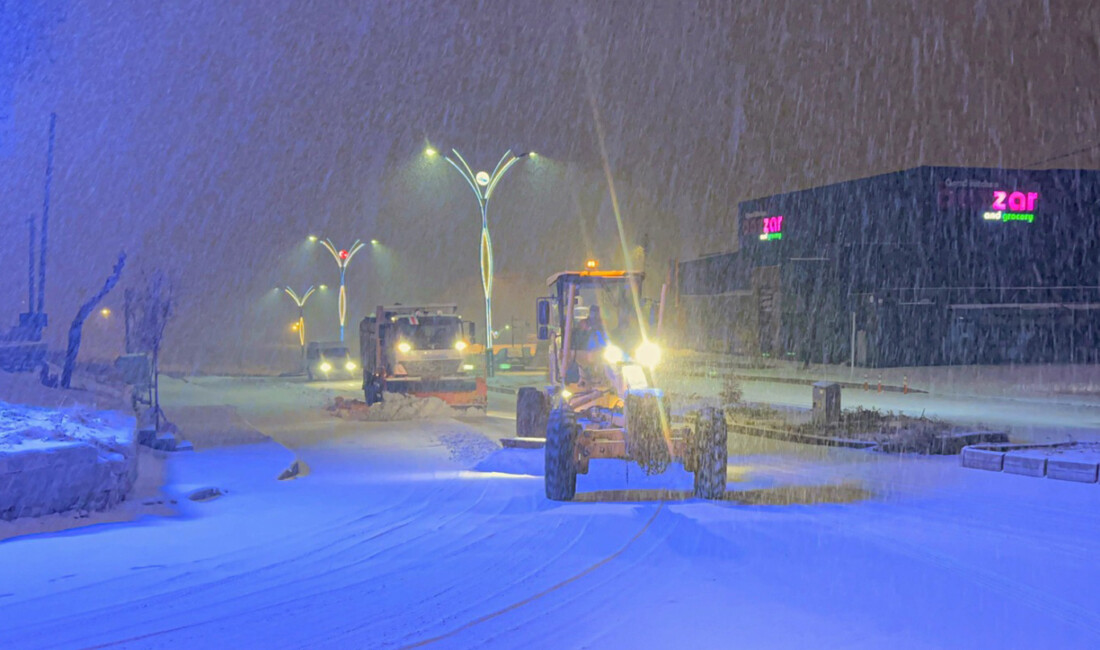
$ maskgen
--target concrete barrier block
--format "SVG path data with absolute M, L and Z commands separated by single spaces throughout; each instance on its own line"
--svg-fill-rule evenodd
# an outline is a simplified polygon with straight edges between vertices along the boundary
M 100 509 L 112 506 L 125 498 L 137 477 L 136 455 L 102 450 L 94 445 L 82 442 L 72 442 L 45 448 L 33 448 L 14 450 L 0 454 L 0 519 L 38 516 L 74 509 Z
M 962 450 L 961 457 L 961 463 L 963 467 L 995 471 L 1001 471 L 1003 468 L 1005 454 L 1001 452 L 975 448 L 967 447 Z
M 1047 477 L 1054 479 L 1088 483 L 1093 483 L 1097 482 L 1100 469 L 1097 462 L 1057 459 L 1051 458 L 1047 464 Z
M 1003 471 L 1007 473 L 1036 477 L 1043 477 L 1046 472 L 1047 459 L 1043 457 L 1029 456 L 1021 454 L 1005 453 L 1003 461 Z

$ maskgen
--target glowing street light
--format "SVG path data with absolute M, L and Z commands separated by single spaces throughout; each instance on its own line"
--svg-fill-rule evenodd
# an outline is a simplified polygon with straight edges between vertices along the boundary
M 491 377 L 494 373 L 493 361 L 492 310 L 491 304 L 494 267 L 493 260 L 492 243 L 488 225 L 487 214 L 489 202 L 498 183 L 505 174 L 520 158 L 527 157 L 528 153 L 513 155 L 511 150 L 506 151 L 491 173 L 484 171 L 474 172 L 456 149 L 451 149 L 454 157 L 443 155 L 444 159 L 454 167 L 467 182 L 477 198 L 482 222 L 482 229 L 480 247 L 480 262 L 486 309 L 486 340 L 487 374 Z M 426 156 L 433 157 L 439 153 L 430 147 L 425 150 Z
M 340 272 L 339 309 L 340 341 L 345 341 L 345 327 L 347 306 L 346 301 L 346 285 L 345 280 L 347 267 L 353 257 L 364 245 L 358 238 L 349 249 L 337 249 L 330 239 L 326 239 L 319 241 L 330 253 L 336 262 Z
M 306 302 L 315 290 L 312 285 L 300 297 L 294 290 L 288 286 L 284 290 L 287 295 L 294 301 L 298 308 L 298 320 L 293 329 L 298 332 L 299 337 L 303 364 L 305 363 L 305 354 L 306 334 L 304 316 L 304 307 Z

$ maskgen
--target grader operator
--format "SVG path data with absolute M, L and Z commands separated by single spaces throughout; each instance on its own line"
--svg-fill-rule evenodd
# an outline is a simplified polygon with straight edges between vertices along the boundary
M 521 388 L 517 398 L 517 435 L 524 438 L 545 435 L 545 489 L 548 499 L 569 500 L 575 496 L 577 475 L 587 473 L 590 459 L 618 459 L 637 462 L 649 473 L 661 473 L 675 460 L 694 473 L 694 495 L 703 498 L 720 498 L 726 489 L 727 431 L 724 414 L 720 409 L 706 408 L 686 414 L 682 420 L 675 420 L 670 413 L 667 398 L 659 387 L 660 346 L 649 337 L 640 302 L 643 273 L 628 271 L 598 271 L 591 264 L 587 270 L 558 273 L 547 280 L 554 296 L 537 301 L 538 338 L 549 342 L 549 386 Z

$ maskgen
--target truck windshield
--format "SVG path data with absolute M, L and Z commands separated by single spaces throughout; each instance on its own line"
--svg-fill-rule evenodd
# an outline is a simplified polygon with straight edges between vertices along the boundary
M 460 320 L 456 318 L 420 317 L 416 326 L 406 319 L 399 320 L 396 324 L 397 340 L 407 342 L 415 349 L 451 349 L 462 337 L 462 328 Z

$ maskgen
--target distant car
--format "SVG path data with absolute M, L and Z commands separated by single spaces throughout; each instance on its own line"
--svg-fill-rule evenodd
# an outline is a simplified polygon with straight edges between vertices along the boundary
M 306 367 L 309 380 L 349 379 L 357 377 L 358 365 L 352 360 L 347 346 L 342 343 L 309 342 L 306 352 Z

